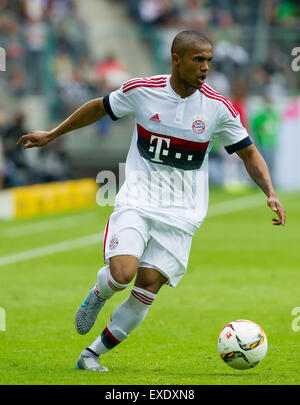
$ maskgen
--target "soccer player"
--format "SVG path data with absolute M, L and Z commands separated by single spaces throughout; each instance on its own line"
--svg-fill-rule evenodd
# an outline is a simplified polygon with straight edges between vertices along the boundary
M 175 287 L 186 271 L 193 234 L 201 225 L 206 215 L 208 204 L 208 155 L 214 141 L 217 137 L 229 154 L 236 153 L 242 160 L 250 176 L 266 194 L 268 206 L 278 215 L 273 220 L 274 225 L 285 225 L 285 211 L 274 190 L 267 165 L 241 124 L 239 115 L 230 101 L 204 83 L 213 57 L 212 45 L 204 35 L 196 31 L 183 31 L 174 38 L 171 49 L 172 63 L 172 75 L 160 75 L 147 78 L 135 78 L 124 83 L 121 88 L 103 97 L 89 101 L 53 130 L 49 131 L 35 131 L 20 138 L 17 143 L 24 143 L 24 149 L 43 146 L 66 133 L 93 123 L 108 114 L 114 121 L 128 114 L 135 116 L 135 127 L 126 163 L 126 179 L 116 198 L 114 211 L 107 222 L 104 234 L 104 266 L 98 271 L 96 283 L 77 311 L 75 318 L 75 328 L 81 334 L 85 334 L 92 328 L 99 312 L 107 300 L 119 291 L 124 290 L 136 276 L 135 282 L 127 299 L 114 310 L 106 327 L 95 341 L 80 354 L 75 368 L 97 371 L 108 371 L 99 362 L 99 357 L 123 341 L 145 318 L 161 287 L 165 284 Z

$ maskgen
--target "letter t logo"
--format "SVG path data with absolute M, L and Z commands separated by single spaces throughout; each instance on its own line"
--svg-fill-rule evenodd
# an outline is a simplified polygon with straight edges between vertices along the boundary
M 170 139 L 153 135 L 151 135 L 150 144 L 156 139 L 158 139 L 157 140 L 154 157 L 150 159 L 155 162 L 164 162 L 159 158 L 162 147 L 162 143 L 165 142 L 166 142 L 167 146 L 168 149 L 170 144 Z M 149 149 L 150 152 L 154 151 L 154 146 L 150 146 Z M 168 152 L 167 150 L 166 152 Z

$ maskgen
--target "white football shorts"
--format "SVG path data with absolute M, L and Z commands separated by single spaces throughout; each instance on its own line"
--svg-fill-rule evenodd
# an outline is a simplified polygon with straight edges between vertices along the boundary
M 154 268 L 165 276 L 169 280 L 165 283 L 172 287 L 176 286 L 185 273 L 187 266 L 192 240 L 192 236 L 178 228 L 157 221 L 143 215 L 133 209 L 117 209 L 112 213 L 107 222 L 104 233 L 104 243 L 103 254 L 105 263 L 109 265 L 109 258 L 119 255 L 131 255 L 136 257 L 140 260 L 139 267 Z

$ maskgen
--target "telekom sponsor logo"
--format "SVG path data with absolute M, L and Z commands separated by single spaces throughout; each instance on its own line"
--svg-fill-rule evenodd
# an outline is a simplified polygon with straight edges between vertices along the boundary
M 149 152 L 154 152 L 154 156 L 151 160 L 154 162 L 158 162 L 161 163 L 164 161 L 160 159 L 160 156 L 163 144 L 164 142 L 166 145 L 168 149 L 170 145 L 170 139 L 161 136 L 151 135 L 150 142 Z M 166 149 L 165 148 L 162 152 L 163 154 L 167 156 L 168 154 L 168 150 Z M 156 146 L 151 145 L 153 144 L 156 139 Z

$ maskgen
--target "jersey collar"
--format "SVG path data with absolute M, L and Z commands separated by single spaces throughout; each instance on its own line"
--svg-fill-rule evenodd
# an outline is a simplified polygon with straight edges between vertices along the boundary
M 195 92 L 189 96 L 184 98 L 183 98 L 174 91 L 171 85 L 170 81 L 171 75 L 168 75 L 166 83 L 169 91 L 178 101 L 185 101 L 189 100 L 193 98 L 198 95 L 198 90 L 195 90 Z

